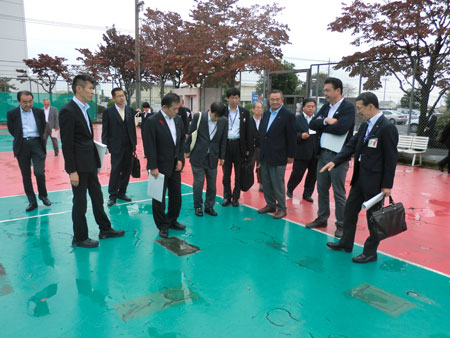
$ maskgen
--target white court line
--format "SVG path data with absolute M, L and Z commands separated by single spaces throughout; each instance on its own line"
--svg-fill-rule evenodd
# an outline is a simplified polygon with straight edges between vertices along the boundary
M 377 253 L 380 253 L 384 255 L 407 263 L 424 269 L 441 275 L 445 277 L 450 278 L 450 275 L 447 274 L 433 269 L 414 262 L 412 262 L 403 258 L 397 257 L 391 254 L 386 253 L 382 251 L 377 251 Z M 312 230 L 332 238 L 336 237 L 320 230 L 312 228 L 308 230 Z M 290 222 L 303 227 L 306 228 L 306 226 L 300 223 L 288 219 L 284 219 L 285 221 Z M 258 210 L 257 208 L 243 204 L 242 204 L 249 208 L 256 210 Z M 354 245 L 361 247 L 364 247 L 361 244 L 354 242 Z M 332 250 L 327 248 L 327 250 Z
M 18 197 L 27 196 L 24 194 L 18 194 L 20 195 L 15 195 L 1 196 L 0 199 L 14 197 Z M 54 190 L 48 192 L 50 193 L 57 192 L 72 191 L 72 189 L 61 189 L 59 190 Z M 129 182 L 129 184 L 139 183 L 146 182 L 147 182 L 147 180 L 141 180 L 143 181 L 139 181 Z M 103 185 L 100 186 L 105 187 L 109 185 L 107 184 Z
M 433 269 L 425 266 L 387 253 L 382 251 L 377 251 L 377 252 L 389 257 L 393 258 L 432 272 L 441 275 L 450 279 L 450 275 Z M 11 219 L 0 221 L 0 224 L 10 222 L 17 220 L 30 219 L 30 218 L 43 217 L 53 215 L 62 214 L 72 212 L 70 211 L 64 211 L 62 212 L 43 215 L 39 215 L 14 219 Z M 309 230 L 315 231 L 322 234 L 332 238 L 336 238 L 335 237 L 325 232 L 313 228 Z M 122 205 L 141 202 L 150 200 L 152 199 L 146 199 L 144 200 L 121 203 L 116 205 Z M 302 224 L 292 220 L 284 219 L 284 220 L 306 228 L 306 226 Z M 254 210 L 258 210 L 257 208 L 244 204 L 240 204 Z M 361 247 L 364 245 L 355 242 L 354 245 Z M 130 182 L 130 184 L 135 183 L 147 182 L 145 181 L 140 181 Z M 193 186 L 182 182 L 181 184 L 191 187 Z M 194 193 L 186 193 L 181 195 L 183 196 L 187 195 L 191 195 Z M 5 196 L 0 198 L 11 197 L 16 197 L 14 196 Z M 61 191 L 66 191 L 72 189 L 62 189 Z M 222 198 L 224 197 L 220 195 L 215 195 Z M 25 196 L 23 195 L 15 195 L 18 196 Z M 56 192 L 55 190 L 51 192 Z
M 73 212 L 71 211 L 73 210 L 67 210 L 69 211 L 64 211 L 52 213 L 30 216 L 19 218 L 3 220 L 0 221 L 0 225 L 2 223 L 6 223 L 21 220 L 44 217 L 69 213 Z M 120 203 L 116 203 L 117 206 L 131 204 L 145 202 L 153 200 L 150 198 L 151 199 L 146 199 L 128 202 Z M 192 192 L 188 193 L 182 194 L 182 196 L 192 195 L 194 193 Z M 91 210 L 93 208 L 89 207 L 88 206 L 87 210 Z M 168 196 L 166 196 L 167 200 Z

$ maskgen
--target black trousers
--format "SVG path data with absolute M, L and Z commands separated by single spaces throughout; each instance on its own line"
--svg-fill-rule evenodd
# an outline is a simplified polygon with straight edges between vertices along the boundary
M 126 194 L 127 187 L 129 182 L 132 168 L 132 154 L 133 152 L 131 148 L 127 148 L 127 149 L 119 153 L 111 153 L 111 167 L 110 178 L 109 182 L 108 191 L 110 199 L 114 199 L 122 195 Z
M 344 208 L 343 235 L 339 242 L 340 243 L 349 248 L 353 248 L 356 229 L 358 219 L 358 215 L 364 202 L 375 195 L 371 196 L 364 196 L 359 178 L 352 186 Z M 375 255 L 379 244 L 378 238 L 374 231 L 374 227 L 370 219 L 371 214 L 382 207 L 382 201 L 366 212 L 368 226 L 370 234 L 364 244 L 363 254 L 368 255 Z
M 450 156 L 450 149 L 446 157 L 442 159 L 442 160 L 438 162 L 438 165 L 441 166 L 445 168 L 445 165 L 448 165 L 447 169 L 450 174 L 450 166 L 449 162 Z
M 77 187 L 72 186 L 73 196 L 72 218 L 73 222 L 74 238 L 78 241 L 82 241 L 88 238 L 88 229 L 86 217 L 87 203 L 87 197 L 86 193 L 88 192 L 91 200 L 93 211 L 96 222 L 99 226 L 100 230 L 107 230 L 111 228 L 111 223 L 106 214 L 103 207 L 103 196 L 96 171 L 91 173 L 78 173 L 79 177 L 79 183 Z
M 172 175 L 164 178 L 164 186 L 162 203 L 154 199 L 152 201 L 152 208 L 154 221 L 158 229 L 163 230 L 168 229 L 171 225 L 175 224 L 180 213 L 182 200 L 181 195 L 181 171 L 173 171 Z M 165 208 L 165 201 L 166 189 L 168 192 L 168 211 L 166 215 Z
M 317 165 L 318 161 L 315 157 L 309 160 L 295 159 L 293 165 L 292 171 L 287 185 L 287 189 L 289 192 L 293 192 L 297 186 L 298 186 L 302 179 L 306 170 L 308 171 L 304 184 L 303 197 L 311 197 L 314 190 L 317 177 Z
M 46 155 L 42 147 L 39 139 L 25 140 L 24 138 L 21 150 L 17 157 L 18 164 L 22 175 L 23 184 L 25 192 L 30 203 L 36 203 L 36 198 L 33 187 L 31 177 L 31 164 L 33 164 L 33 169 L 37 184 L 39 196 L 42 197 L 47 197 L 47 193 L 45 175 L 45 163 Z
M 239 138 L 238 140 L 228 140 L 226 148 L 226 152 L 223 167 L 223 177 L 222 181 L 224 188 L 224 199 L 228 199 L 232 198 L 237 201 L 240 197 L 240 176 L 241 166 L 244 159 L 243 155 L 241 153 Z M 234 172 L 235 182 L 234 188 L 232 193 L 231 189 L 231 178 L 232 168 L 234 164 Z
M 213 168 L 209 168 L 209 154 L 205 159 L 202 166 L 195 166 L 191 164 L 192 171 L 193 175 L 193 188 L 194 208 L 201 208 L 203 205 L 203 197 L 202 199 L 204 182 L 206 176 L 206 191 L 205 202 L 204 204 L 205 208 L 213 208 L 215 203 L 216 195 L 216 187 L 217 167 Z

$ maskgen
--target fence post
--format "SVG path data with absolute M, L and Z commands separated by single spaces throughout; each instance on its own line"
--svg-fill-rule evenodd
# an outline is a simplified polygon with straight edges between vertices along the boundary
M 362 90 L 362 79 L 363 65 L 364 64 L 360 63 L 360 67 L 359 74 L 360 72 L 359 85 L 359 90 L 358 95 L 361 94 Z
M 413 66 L 413 72 L 412 87 L 409 100 L 409 114 L 408 112 L 409 117 L 408 122 L 407 135 L 410 135 L 411 129 L 411 123 L 412 111 L 414 95 L 415 79 L 417 68 L 418 59 L 416 62 L 415 58 L 412 58 Z M 419 122 L 420 120 L 420 115 L 419 117 Z

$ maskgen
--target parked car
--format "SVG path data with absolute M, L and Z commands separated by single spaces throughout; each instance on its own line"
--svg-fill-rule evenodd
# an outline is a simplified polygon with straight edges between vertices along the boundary
M 406 115 L 401 113 L 397 111 L 387 110 L 382 110 L 382 112 L 387 119 L 394 124 L 404 124 L 406 123 L 408 118 L 407 117 Z
M 413 133 L 417 133 L 418 129 L 419 119 L 418 117 L 412 117 L 410 127 L 410 131 Z

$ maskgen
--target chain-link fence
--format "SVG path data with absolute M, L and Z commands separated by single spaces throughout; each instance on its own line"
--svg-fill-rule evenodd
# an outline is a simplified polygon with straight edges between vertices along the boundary
M 353 102 L 361 92 L 370 91 L 377 95 L 380 105 L 380 109 L 383 113 L 397 128 L 400 135 L 419 135 L 429 137 L 429 141 L 427 153 L 435 152 L 439 155 L 446 147 L 437 141 L 439 134 L 450 121 L 450 113 L 445 104 L 445 95 L 441 95 L 441 88 L 436 87 L 431 91 L 427 105 L 423 104 L 422 95 L 418 81 L 412 79 L 414 73 L 424 78 L 430 64 L 428 57 L 418 59 L 417 66 L 402 72 L 398 71 L 390 76 L 378 76 L 377 72 L 383 69 L 395 68 L 395 63 L 405 62 L 401 59 L 378 60 L 371 62 L 360 61 L 345 65 L 336 63 L 314 64 L 310 66 L 311 72 L 309 90 L 309 96 L 316 98 L 319 107 L 326 102 L 323 93 L 324 80 L 328 77 L 337 77 L 343 82 L 343 96 Z M 356 128 L 362 122 L 360 117 L 356 115 Z M 427 109 L 421 118 L 421 105 Z

